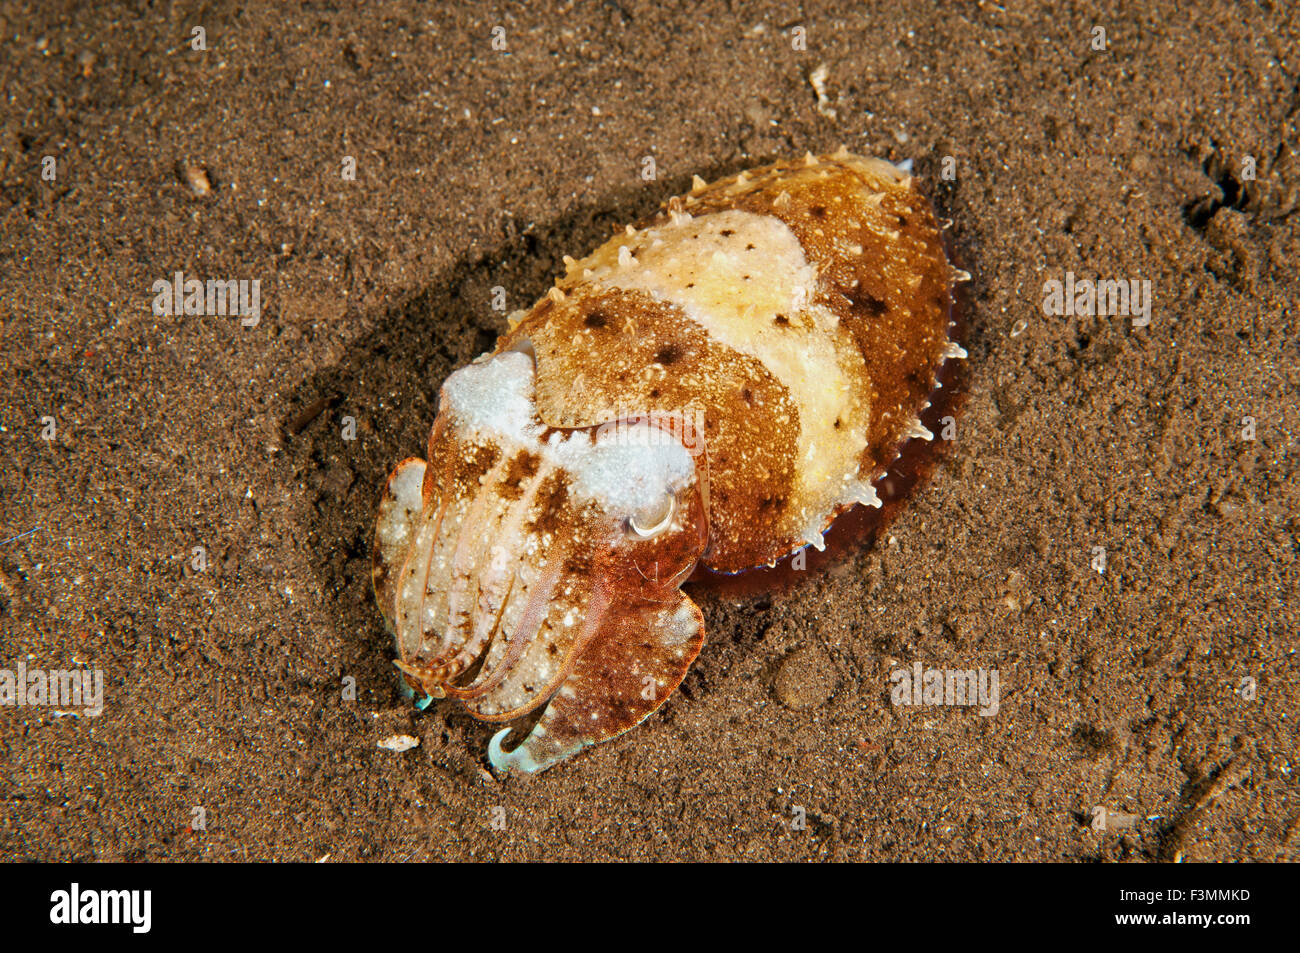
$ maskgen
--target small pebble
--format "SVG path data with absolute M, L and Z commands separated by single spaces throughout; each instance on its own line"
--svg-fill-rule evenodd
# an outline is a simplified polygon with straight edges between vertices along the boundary
M 797 650 L 782 662 L 775 680 L 775 691 L 780 701 L 790 709 L 801 710 L 822 706 L 833 694 L 840 683 L 833 661 L 819 645 L 810 645 Z
M 182 182 L 189 187 L 194 194 L 201 197 L 209 194 L 212 190 L 211 182 L 206 169 L 201 166 L 193 164 L 181 164 L 178 168 L 178 175 Z

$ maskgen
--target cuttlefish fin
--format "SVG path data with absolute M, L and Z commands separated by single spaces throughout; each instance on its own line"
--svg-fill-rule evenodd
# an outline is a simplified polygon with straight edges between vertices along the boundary
M 613 738 L 644 720 L 677 688 L 704 643 L 703 617 L 698 607 L 682 593 L 676 591 L 668 602 L 641 602 L 631 608 L 611 608 L 607 620 L 589 644 L 582 648 L 570 671 L 550 701 L 540 719 L 520 745 L 507 753 L 500 745 L 511 729 L 504 729 L 493 737 L 489 747 L 489 761 L 500 774 L 512 771 L 535 774 L 567 758 L 586 746 Z
M 400 462 L 388 478 L 378 513 L 372 557 L 372 578 L 377 603 L 390 630 L 395 630 L 397 580 L 414 536 L 416 523 L 423 509 L 422 485 L 425 478 L 426 464 L 424 460 L 412 457 Z

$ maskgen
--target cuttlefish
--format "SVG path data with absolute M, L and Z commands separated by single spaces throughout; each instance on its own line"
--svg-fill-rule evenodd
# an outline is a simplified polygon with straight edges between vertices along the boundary
M 639 724 L 672 694 L 705 643 L 702 611 L 680 588 L 698 566 L 728 574 L 771 564 L 807 546 L 823 547 L 823 532 L 848 507 L 881 505 L 875 487 L 908 439 L 932 437 L 919 420 L 945 361 L 966 355 L 951 338 L 953 283 L 967 276 L 949 264 L 932 209 L 907 172 L 885 161 L 841 152 L 780 163 L 695 187 L 579 260 L 566 257 L 566 273 L 532 308 L 515 313 L 494 349 L 445 379 L 425 458 L 404 459 L 390 475 L 379 509 L 373 558 L 375 599 L 396 640 L 397 668 L 420 700 L 454 698 L 479 720 L 506 723 L 534 716 L 523 740 L 507 752 L 505 727 L 489 743 L 489 760 L 498 771 L 537 772 Z

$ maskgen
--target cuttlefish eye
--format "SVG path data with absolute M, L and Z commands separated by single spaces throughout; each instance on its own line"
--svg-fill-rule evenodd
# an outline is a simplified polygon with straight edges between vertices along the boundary
M 676 508 L 676 496 L 667 492 L 660 500 L 638 510 L 628 518 L 627 525 L 631 534 L 640 539 L 650 539 L 665 531 L 672 523 Z

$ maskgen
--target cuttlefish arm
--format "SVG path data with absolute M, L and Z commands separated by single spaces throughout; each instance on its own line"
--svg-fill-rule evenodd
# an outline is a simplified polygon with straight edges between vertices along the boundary
M 510 729 L 497 732 L 489 747 L 489 761 L 498 772 L 535 773 L 569 757 L 587 745 L 609 740 L 637 725 L 658 708 L 678 686 L 704 644 L 703 617 L 697 605 L 680 592 L 668 603 L 645 603 L 614 612 L 593 642 L 580 653 L 571 671 L 548 704 L 541 718 L 520 745 L 508 753 L 501 746 Z
M 417 458 L 408 458 L 397 465 L 388 478 L 378 511 L 372 561 L 372 578 L 378 607 L 390 632 L 394 627 L 396 586 L 394 567 L 401 566 L 410 547 L 416 523 L 423 509 L 422 490 L 427 468 L 426 460 Z

